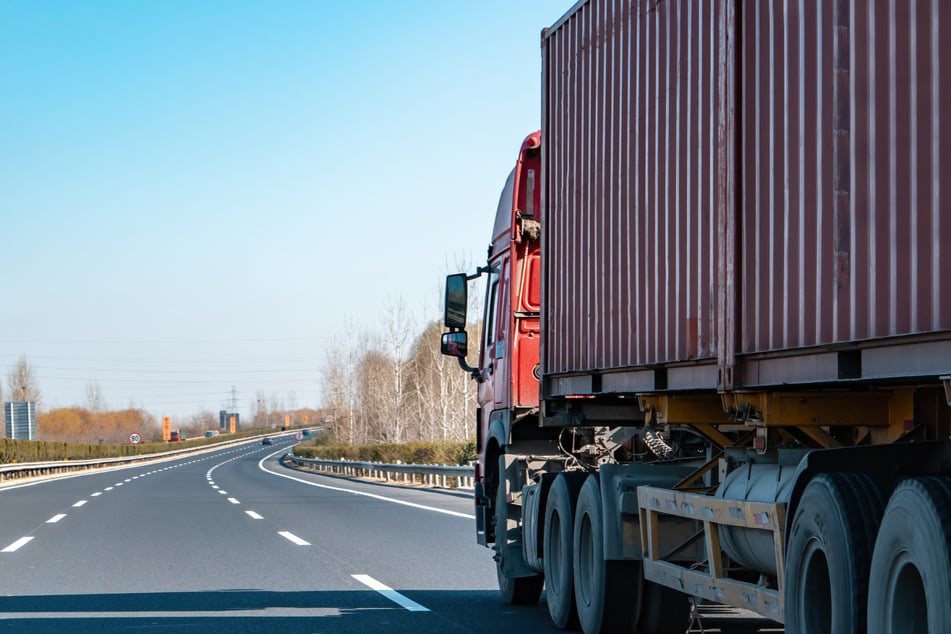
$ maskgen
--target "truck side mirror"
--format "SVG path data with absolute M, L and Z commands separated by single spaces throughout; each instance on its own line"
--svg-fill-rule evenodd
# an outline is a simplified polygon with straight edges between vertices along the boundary
M 467 317 L 467 277 L 465 273 L 449 275 L 446 279 L 445 300 L 444 325 L 451 330 L 460 330 L 465 328 Z
M 467 357 L 467 333 L 464 331 L 443 333 L 441 343 L 441 354 L 461 358 Z

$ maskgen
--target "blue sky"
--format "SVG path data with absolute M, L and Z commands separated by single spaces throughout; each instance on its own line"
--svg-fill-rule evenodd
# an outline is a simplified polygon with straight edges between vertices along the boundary
M 570 8 L 574 0 L 389 1 L 95 0 L 1 0 L 0 5 L 0 251 L 4 296 L 0 317 L 0 370 L 4 376 L 23 354 L 36 371 L 45 409 L 84 403 L 87 384 L 98 383 L 110 408 L 134 406 L 179 418 L 226 405 L 234 385 L 242 413 L 258 391 L 306 406 L 320 405 L 320 371 L 328 342 L 357 330 L 378 331 L 387 305 L 401 300 L 418 323 L 440 317 L 439 295 L 444 275 L 464 259 L 475 264 L 483 259 L 498 195 L 523 136 L 539 127 L 540 32 Z

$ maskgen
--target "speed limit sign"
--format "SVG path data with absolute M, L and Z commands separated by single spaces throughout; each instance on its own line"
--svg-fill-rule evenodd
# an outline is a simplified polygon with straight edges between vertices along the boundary
M 129 440 L 132 444 L 138 444 L 141 440 L 140 434 L 134 433 L 130 435 Z

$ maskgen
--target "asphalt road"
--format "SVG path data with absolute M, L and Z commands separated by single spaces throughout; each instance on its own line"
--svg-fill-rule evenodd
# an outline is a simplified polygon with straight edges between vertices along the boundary
M 555 632 L 544 606 L 511 607 L 499 601 L 491 553 L 474 542 L 471 498 L 466 494 L 380 485 L 288 469 L 277 460 L 294 441 L 282 438 L 272 446 L 250 445 L 156 463 L 0 488 L 0 631 L 5 633 L 202 632 L 358 633 Z M 744 631 L 745 620 L 715 610 L 702 613 L 705 632 Z

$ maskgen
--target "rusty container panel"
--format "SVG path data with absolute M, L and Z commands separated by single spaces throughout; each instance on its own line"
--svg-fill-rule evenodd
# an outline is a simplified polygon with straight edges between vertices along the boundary
M 791 0 L 743 2 L 737 19 L 741 53 L 740 87 L 740 218 L 738 347 L 741 354 L 796 349 L 839 343 L 951 330 L 951 260 L 951 188 L 951 37 L 951 4 L 942 0 L 877 0 L 866 2 Z
M 546 374 L 603 371 L 718 357 L 716 316 L 720 265 L 716 243 L 720 200 L 716 183 L 723 143 L 731 142 L 720 130 L 724 120 L 721 83 L 725 3 L 718 0 L 591 0 L 580 3 L 542 36 L 543 85 L 542 136 L 544 216 L 542 270 L 543 369 Z

